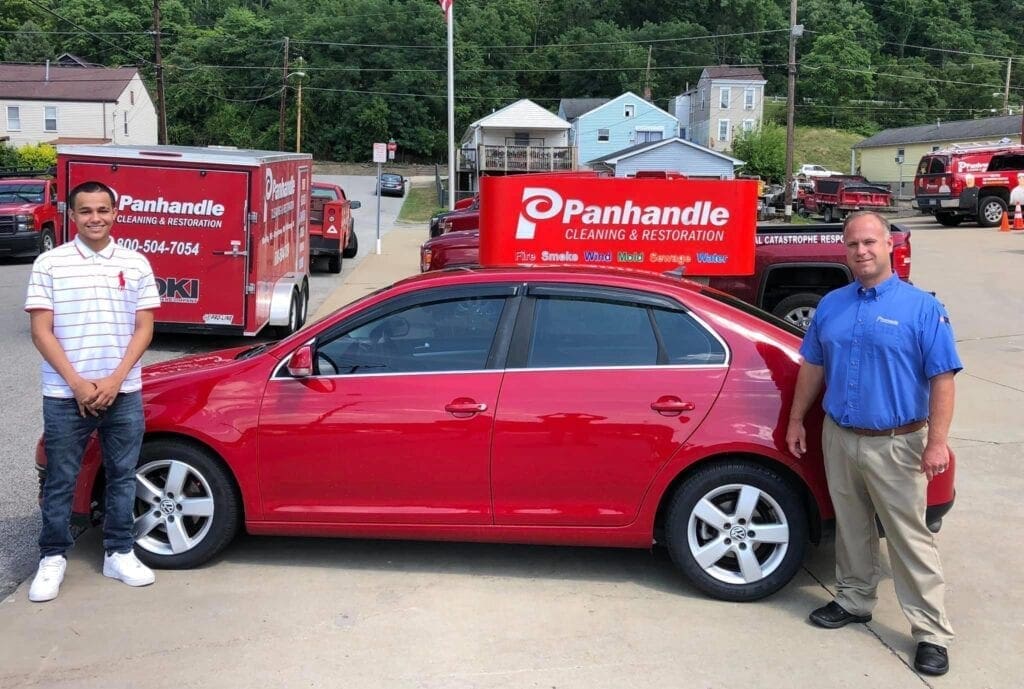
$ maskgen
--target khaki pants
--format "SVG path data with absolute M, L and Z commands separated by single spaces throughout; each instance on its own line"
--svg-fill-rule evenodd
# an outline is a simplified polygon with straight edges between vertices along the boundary
M 919 467 L 928 429 L 897 436 L 861 436 L 839 426 L 827 416 L 823 429 L 823 446 L 827 479 L 836 515 L 836 602 L 851 614 L 864 615 L 871 613 L 877 599 L 876 589 L 880 575 L 878 534 L 874 520 L 876 512 L 885 532 L 897 597 L 910 624 L 915 642 L 928 642 L 947 647 L 953 641 L 954 633 L 944 611 L 944 582 L 937 546 L 925 522 L 927 479 Z

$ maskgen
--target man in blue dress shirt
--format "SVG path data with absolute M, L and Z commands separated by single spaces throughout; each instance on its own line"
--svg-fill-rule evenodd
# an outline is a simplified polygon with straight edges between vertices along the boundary
M 947 313 L 933 296 L 899 279 L 893 272 L 890 257 L 893 247 L 888 220 L 873 212 L 858 212 L 847 217 L 843 233 L 849 266 L 856 280 L 826 295 L 819 304 L 801 347 L 802 360 L 787 431 L 789 451 L 800 457 L 807 449 L 804 416 L 825 385 L 823 405 L 826 415 L 822 437 L 827 479 L 836 514 L 836 600 L 810 613 L 810 622 L 829 629 L 870 621 L 880 573 L 876 513 L 885 531 L 896 591 L 917 643 L 915 666 L 920 673 L 940 675 L 948 671 L 948 648 L 954 633 L 944 611 L 944 581 L 937 547 L 925 521 L 927 483 L 949 464 L 947 438 L 954 407 L 954 375 L 962 369 Z

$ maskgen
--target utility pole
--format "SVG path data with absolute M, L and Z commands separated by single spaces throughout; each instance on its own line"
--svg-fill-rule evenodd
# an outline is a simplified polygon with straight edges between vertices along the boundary
M 649 45 L 649 49 L 643 91 L 644 99 L 652 103 L 652 93 L 650 75 L 653 45 Z
M 164 145 L 168 143 L 167 139 L 166 106 L 161 47 L 161 29 L 159 0 L 153 0 L 153 16 L 155 51 L 155 59 L 157 98 L 158 132 L 158 144 Z
M 1012 58 L 1008 58 L 1007 64 L 1003 103 L 1003 115 L 1009 115 L 1009 102 L 1008 104 L 1009 95 L 1011 72 Z
M 277 150 L 283 151 L 285 143 L 285 123 L 286 105 L 287 83 L 289 64 L 289 38 L 285 36 L 283 47 L 283 65 L 279 113 L 279 134 Z
M 794 191 L 793 186 L 794 146 L 795 87 L 796 69 L 796 40 L 798 36 L 802 35 L 803 27 L 796 24 L 797 16 L 797 0 L 790 0 L 790 23 L 788 73 L 787 129 L 785 169 L 784 214 L 788 222 L 792 216 Z

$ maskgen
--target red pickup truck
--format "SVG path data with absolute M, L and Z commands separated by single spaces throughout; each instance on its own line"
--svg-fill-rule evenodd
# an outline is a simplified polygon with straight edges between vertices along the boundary
M 315 181 L 311 185 L 311 197 L 309 226 L 311 267 L 317 257 L 326 257 L 328 270 L 332 273 L 340 273 L 342 268 L 342 258 L 353 258 L 358 253 L 358 241 L 350 211 L 361 207 L 361 202 L 347 199 L 343 189 L 335 184 Z
M 945 226 L 957 226 L 965 220 L 976 221 L 983 227 L 992 227 L 1000 224 L 1004 213 L 1009 209 L 1011 216 L 1024 191 L 1021 187 L 1024 170 L 1024 145 L 1007 143 L 991 146 L 955 147 L 926 154 L 920 160 L 914 182 L 915 202 L 920 210 L 933 214 L 938 222 Z
M 820 297 L 832 289 L 848 284 L 853 278 L 848 267 L 841 234 L 835 225 L 798 225 L 764 224 L 758 226 L 755 238 L 755 273 L 748 276 L 725 276 L 695 279 L 739 298 L 806 330 Z M 426 271 L 477 264 L 479 253 L 479 229 L 445 234 L 429 240 L 421 246 L 421 271 Z M 911 265 L 910 230 L 895 224 L 892 229 L 894 248 L 892 256 L 894 269 L 902 279 L 909 280 Z
M 820 214 L 826 223 L 841 222 L 848 213 L 860 210 L 870 210 L 881 212 L 894 210 L 892 192 L 886 187 L 870 183 L 863 176 L 833 176 L 825 178 L 815 178 L 812 183 L 814 190 L 803 198 L 803 207 L 809 214 Z
M 0 256 L 11 257 L 31 257 L 52 249 L 56 244 L 56 228 L 58 224 L 56 182 L 52 180 L 29 178 L 0 178 Z

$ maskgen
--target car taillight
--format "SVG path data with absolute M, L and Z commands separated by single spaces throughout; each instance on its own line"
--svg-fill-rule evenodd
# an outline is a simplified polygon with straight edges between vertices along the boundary
M 911 267 L 911 247 L 910 240 L 908 237 L 903 244 L 895 246 L 893 250 L 893 269 L 900 278 L 904 280 L 909 280 Z
M 427 272 L 430 270 L 432 257 L 432 249 L 425 247 L 421 247 L 421 262 L 420 266 L 421 272 Z

